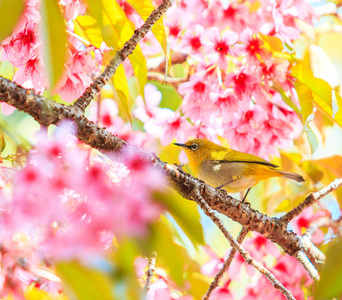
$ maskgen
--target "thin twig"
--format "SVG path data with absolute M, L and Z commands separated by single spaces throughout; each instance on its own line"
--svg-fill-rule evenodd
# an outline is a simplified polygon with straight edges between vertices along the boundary
M 331 192 L 334 191 L 341 186 L 342 186 L 342 178 L 338 178 L 340 179 L 335 179 L 332 183 L 318 191 L 314 193 L 312 193 L 301 203 L 295 208 L 290 211 L 280 218 L 280 220 L 286 223 L 288 223 L 294 218 L 301 214 L 303 210 L 304 210 Z
M 155 269 L 157 254 L 156 252 L 153 252 L 149 258 L 148 261 L 148 269 L 146 272 L 146 279 L 144 289 L 146 292 L 147 293 L 149 291 L 152 279 Z
M 305 233 L 301 236 L 302 243 L 304 247 L 304 251 L 309 255 L 315 260 L 315 263 L 324 263 L 326 259 L 326 258 L 323 252 L 321 251 L 311 242 L 312 236 L 317 230 L 318 228 L 327 226 L 331 227 L 335 229 L 334 231 L 339 231 L 339 228 L 340 220 L 333 220 L 329 217 L 327 216 L 318 219 L 311 223 L 309 227 L 307 228 Z
M 321 227 L 328 227 L 326 226 L 334 227 L 338 229 L 339 227 L 339 220 L 336 221 L 331 219 L 331 218 L 326 216 L 318 219 L 311 223 L 309 227 L 306 230 L 302 237 L 307 239 L 311 240 L 313 234 Z
M 205 300 L 209 299 L 210 295 L 219 284 L 220 280 L 231 264 L 232 261 L 235 255 L 237 250 L 235 248 L 231 248 L 229 255 L 226 260 L 224 264 L 220 270 L 216 275 L 214 279 L 211 283 L 209 288 L 207 291 L 206 295 L 204 296 L 204 300 Z M 249 231 L 246 227 L 242 228 L 237 238 L 237 243 L 241 244 L 243 240 L 248 233 Z
M 303 264 L 302 265 L 308 273 L 313 280 L 318 281 L 320 277 L 319 276 L 318 272 L 311 262 L 309 260 L 305 254 L 301 251 L 298 251 L 295 256 L 299 263 Z
M 93 83 L 88 87 L 80 98 L 78 98 L 73 106 L 83 112 L 90 103 L 97 93 L 99 93 L 104 86 L 110 79 L 115 73 L 118 66 L 131 54 L 132 54 L 137 45 L 151 29 L 157 20 L 170 8 L 172 4 L 172 0 L 164 0 L 150 15 L 145 22 L 140 28 L 135 30 L 133 35 L 124 45 L 121 50 L 117 52 L 110 62 L 101 75 L 97 77 Z
M 186 78 L 178 78 L 166 76 L 162 74 L 155 72 L 148 72 L 147 75 L 148 80 L 153 80 L 164 83 L 173 84 L 179 84 L 185 82 L 186 82 L 190 79 Z
M 246 262 L 255 268 L 267 279 L 272 283 L 274 287 L 280 291 L 287 299 L 295 300 L 295 299 L 289 290 L 286 289 L 275 277 L 272 273 L 258 262 L 251 257 L 249 252 L 244 249 L 234 238 L 225 227 L 223 223 L 213 210 L 209 206 L 200 194 L 198 189 L 194 189 L 191 196 L 196 203 L 198 203 L 201 208 L 205 213 L 216 225 L 221 231 L 224 235 L 232 247 L 236 249 L 239 252 Z
M 304 248 L 303 251 L 310 257 L 310 261 L 314 262 L 315 264 L 319 263 L 321 264 L 325 262 L 326 258 L 326 257 L 323 252 L 318 249 L 308 238 L 302 237 L 301 238 L 301 242 Z

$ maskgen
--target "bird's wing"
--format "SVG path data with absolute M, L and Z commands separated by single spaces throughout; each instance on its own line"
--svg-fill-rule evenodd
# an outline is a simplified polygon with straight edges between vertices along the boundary
M 267 161 L 261 158 L 251 154 L 245 153 L 230 149 L 230 151 L 217 151 L 216 153 L 212 153 L 212 160 L 216 161 L 218 163 L 230 163 L 235 162 L 248 163 L 252 163 L 264 165 L 269 166 L 273 168 L 277 168 L 278 166 Z

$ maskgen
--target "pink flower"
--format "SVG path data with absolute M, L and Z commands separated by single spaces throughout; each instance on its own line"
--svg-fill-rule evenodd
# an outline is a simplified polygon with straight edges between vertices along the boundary
M 272 13 L 274 25 L 275 36 L 278 37 L 291 46 L 292 45 L 293 45 L 291 41 L 292 41 L 298 38 L 300 34 L 299 30 L 291 26 L 286 26 L 284 23 L 283 16 L 274 6 Z
M 244 243 L 244 245 L 248 250 L 253 249 L 253 256 L 256 260 L 261 261 L 266 255 L 270 255 L 274 257 L 275 258 L 279 257 L 280 253 L 280 252 L 276 246 L 268 239 L 264 236 L 258 233 L 255 233 L 256 237 L 250 238 Z
M 204 28 L 200 25 L 196 24 L 195 30 L 189 29 L 187 29 L 182 38 L 181 45 L 180 43 L 180 48 L 182 52 L 191 54 L 193 56 L 199 60 L 202 59 L 203 55 L 203 46 L 205 45 L 204 38 Z
M 223 9 L 222 23 L 226 28 L 227 24 L 233 30 L 237 32 L 241 32 L 244 28 L 245 29 L 248 23 L 246 22 L 252 23 L 252 19 L 249 18 L 254 17 L 249 12 L 247 7 L 244 3 L 240 3 L 230 2 L 228 7 L 225 9 Z
M 2 55 L 1 60 L 7 60 L 15 66 L 21 66 L 25 65 L 28 60 L 33 59 L 36 55 L 35 50 L 38 46 L 37 26 L 32 22 L 27 22 L 24 28 L 12 37 L 6 39 L 2 44 Z
M 228 87 L 232 85 L 233 85 L 234 91 L 238 99 L 243 100 L 250 97 L 252 93 L 255 89 L 255 86 L 257 82 L 257 79 L 255 75 L 253 75 L 253 70 L 250 68 L 245 67 L 241 67 L 239 71 L 236 73 L 231 73 L 226 76 L 225 81 L 225 85 Z
M 191 76 L 189 81 L 184 83 L 180 84 L 178 90 L 180 94 L 185 95 L 183 101 L 185 102 L 189 102 L 204 103 L 210 99 L 209 96 L 210 96 L 211 86 L 210 82 L 207 80 L 205 74 L 195 74 Z
M 229 279 L 224 282 L 222 286 L 217 287 L 213 292 L 212 295 L 212 299 L 221 300 L 223 300 L 234 299 L 233 295 L 229 288 L 229 284 L 231 283 L 231 279 Z
M 273 80 L 278 83 L 282 85 L 286 82 L 287 78 L 286 79 L 289 63 L 287 60 L 282 60 L 274 58 L 271 59 L 267 60 L 266 59 L 264 63 L 261 63 L 259 69 L 258 67 L 258 71 L 259 81 L 261 82 L 263 76 L 265 85 L 266 91 L 269 91 L 269 80 Z M 286 88 L 283 89 L 286 90 Z
M 176 112 L 173 117 L 166 121 L 163 127 L 164 129 L 163 135 L 160 138 L 162 145 L 167 145 L 169 144 L 175 139 L 180 142 L 184 142 L 183 143 L 187 141 L 189 136 L 190 136 L 189 132 L 191 129 L 191 124 L 183 117 L 178 113 L 180 112 Z
M 211 277 L 216 275 L 219 272 L 223 265 L 225 261 L 224 258 L 219 258 L 215 252 L 208 246 L 204 246 L 204 249 L 207 254 L 210 258 L 210 260 L 204 264 L 203 265 L 201 268 L 201 273 L 203 273 L 203 274 Z
M 296 233 L 300 235 L 304 233 L 307 228 L 316 220 L 323 217 L 330 216 L 330 213 L 326 211 L 319 211 L 314 213 L 314 211 L 312 207 L 308 207 L 310 208 L 305 209 L 302 214 L 294 219 L 291 223 L 291 224 L 294 228 Z M 316 244 L 320 244 L 322 243 L 324 238 L 324 234 L 322 230 L 319 227 L 318 229 L 314 234 L 311 240 L 312 242 Z
M 148 262 L 147 258 L 139 257 L 135 259 L 134 262 L 135 271 L 138 277 L 143 277 L 145 274 L 145 270 L 148 264 Z
M 288 255 L 284 255 L 277 259 L 276 265 L 269 270 L 275 275 L 276 278 L 281 278 L 281 282 L 293 295 L 297 299 L 302 300 L 306 299 L 303 291 L 302 286 L 313 282 L 311 278 L 302 266 L 295 258 Z M 264 277 L 260 275 L 259 279 L 254 286 L 250 286 L 247 290 L 247 295 L 241 299 L 243 300 L 262 299 L 283 299 L 284 297 L 280 291 L 274 288 L 274 286 Z
M 213 61 L 217 62 L 218 67 L 222 69 L 222 70 L 226 70 L 228 61 L 227 58 L 228 55 L 233 55 L 233 50 L 232 52 L 231 46 L 235 44 L 238 39 L 238 34 L 232 31 L 225 31 L 222 37 L 221 37 L 219 29 L 217 27 L 213 27 L 207 32 L 209 42 L 209 46 L 207 48 L 209 52 L 210 56 Z
M 246 28 L 240 35 L 240 39 L 243 44 L 241 45 L 237 45 L 237 48 L 243 53 L 247 54 L 247 58 L 248 58 L 250 63 L 257 63 L 258 61 L 258 57 L 263 58 L 261 59 L 270 58 L 271 54 L 267 51 L 267 49 L 263 47 L 264 43 L 255 33 L 253 36 L 252 30 L 251 32 L 250 28 Z
M 227 89 L 224 90 L 217 93 L 212 93 L 212 98 L 218 110 L 219 114 L 223 116 L 227 116 L 228 119 L 231 119 L 236 111 L 238 110 L 240 101 L 237 98 L 232 92 L 231 90 Z
M 90 54 L 90 52 L 94 50 L 94 47 L 89 47 L 84 50 L 76 51 L 75 51 L 72 55 L 68 60 L 68 66 L 70 70 L 74 73 L 82 73 L 89 74 L 95 71 L 96 66 L 94 60 Z
M 12 114 L 16 109 L 16 108 L 6 103 L 2 102 L 1 105 L 1 110 L 2 114 L 6 115 L 7 116 Z
M 147 300 L 172 299 L 171 295 L 171 291 L 167 284 L 163 279 L 160 279 L 153 283 L 152 283 L 150 288 L 147 294 Z
M 161 108 L 159 106 L 162 96 L 161 92 L 157 90 L 155 86 L 151 84 L 147 84 L 144 89 L 145 93 L 145 102 L 141 96 L 138 96 L 135 102 L 137 107 L 133 113 L 138 119 L 144 123 L 144 127 L 147 132 L 151 134 L 159 137 L 163 132 L 162 125 L 165 124 L 165 120 L 167 120 L 173 117 L 174 113 L 171 109 Z
M 101 44 L 100 48 L 95 48 L 94 53 L 95 51 L 95 61 L 97 62 L 98 66 L 102 66 L 103 62 L 103 55 L 111 50 L 111 48 L 107 46 L 105 42 L 103 41 Z
M 45 75 L 43 65 L 40 59 L 35 57 L 26 62 L 26 65 L 20 66 L 14 76 L 13 80 L 17 83 L 21 85 L 26 88 L 30 88 L 34 89 L 36 93 L 42 93 L 48 86 L 48 81 Z
M 82 2 L 83 1 L 77 0 L 61 0 L 59 1 L 60 5 L 64 6 L 65 10 L 64 9 L 65 16 L 67 19 L 74 20 L 78 15 L 82 15 L 85 14 L 86 10 L 86 8 Z
M 92 82 L 91 78 L 85 74 L 81 73 L 73 73 L 67 66 L 65 72 L 56 86 L 54 93 L 59 94 L 64 101 L 70 102 L 76 99 L 82 95 L 85 90 Z
M 212 85 L 209 79 L 209 75 L 206 71 L 204 74 L 200 73 L 195 74 L 190 77 L 190 81 L 184 83 L 179 86 L 179 92 L 184 95 L 182 107 L 183 112 L 193 121 L 195 122 L 199 120 L 209 120 L 211 116 L 215 111 L 215 107 L 212 102 L 210 93 L 212 89 Z
M 229 269 L 228 268 L 228 273 L 231 279 L 239 279 L 241 271 L 241 269 L 244 265 L 244 268 L 247 274 L 251 277 L 255 274 L 255 268 L 250 265 L 246 263 L 245 259 L 242 257 L 240 253 L 236 253 L 233 260 L 231 265 Z M 252 257 L 254 257 L 253 254 L 254 253 L 251 253 Z

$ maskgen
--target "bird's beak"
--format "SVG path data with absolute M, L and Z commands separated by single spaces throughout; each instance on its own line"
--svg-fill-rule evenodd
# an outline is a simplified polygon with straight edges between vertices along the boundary
M 188 148 L 189 147 L 185 144 L 177 143 L 173 143 L 174 145 L 179 146 L 184 148 Z

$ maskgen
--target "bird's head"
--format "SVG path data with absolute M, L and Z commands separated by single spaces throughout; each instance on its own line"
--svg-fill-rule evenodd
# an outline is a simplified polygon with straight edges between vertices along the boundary
M 224 148 L 214 143 L 204 139 L 194 139 L 190 140 L 184 144 L 178 143 L 174 143 L 174 145 L 182 147 L 184 149 L 189 161 L 190 166 L 194 170 L 198 169 L 199 165 L 205 160 L 209 160 L 211 159 L 211 155 L 213 151 L 219 151 L 223 149 L 225 149 Z

